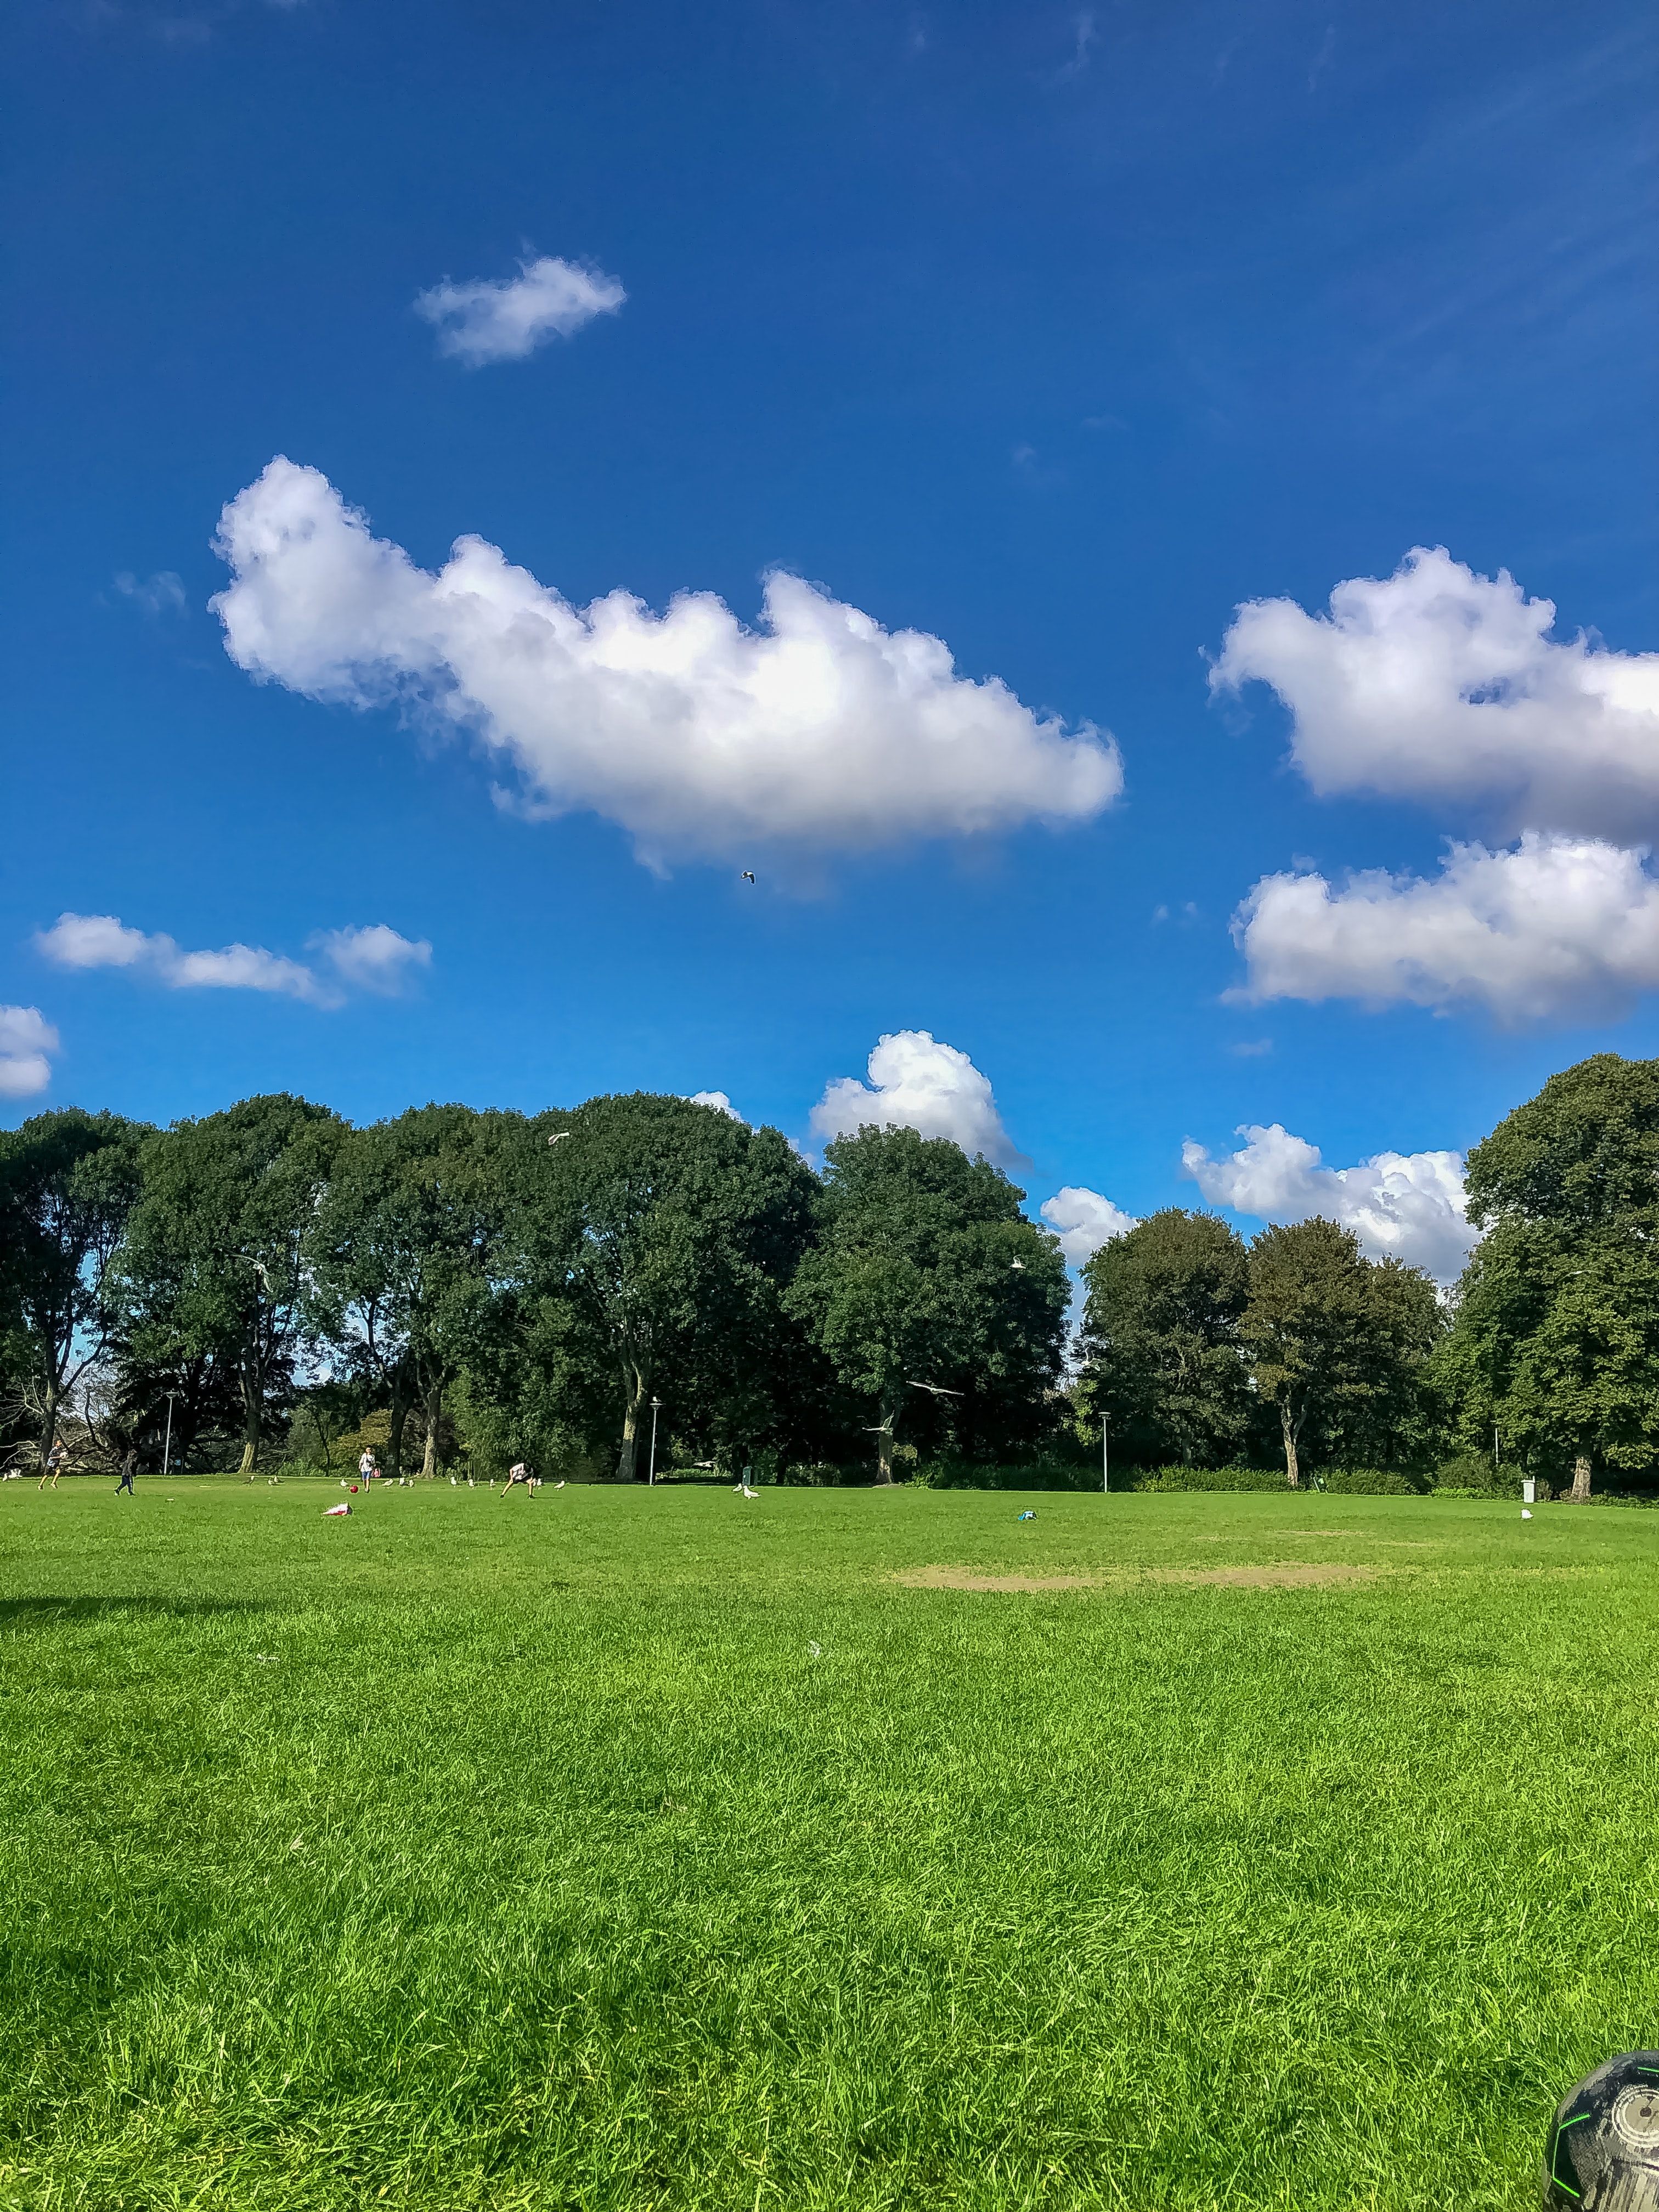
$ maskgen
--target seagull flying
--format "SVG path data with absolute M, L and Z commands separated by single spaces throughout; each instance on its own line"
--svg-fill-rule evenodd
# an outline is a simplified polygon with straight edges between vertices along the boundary
M 746 881 L 751 884 L 755 884 L 756 879 L 754 872 L 749 870 L 744 870 L 740 872 L 742 879 Z
M 573 1132 L 568 1129 L 564 1129 L 550 1135 L 547 1141 L 550 1147 L 555 1146 L 560 1141 L 571 1135 Z
M 911 1387 L 921 1388 L 937 1396 L 961 1397 L 963 1393 L 930 1382 L 914 1378 L 906 1378 Z

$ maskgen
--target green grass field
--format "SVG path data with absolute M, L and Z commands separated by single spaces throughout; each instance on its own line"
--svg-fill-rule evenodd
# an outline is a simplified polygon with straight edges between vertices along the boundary
M 691 2208 L 1530 2206 L 1547 2112 L 1567 2083 L 1613 2050 L 1659 2041 L 1659 1515 L 1421 1500 L 915 1492 L 569 1489 L 531 1499 L 438 1485 L 362 1499 L 349 1521 L 323 1520 L 338 1489 L 155 1480 L 130 1501 L 89 1480 L 0 1492 L 3 1959 L 0 1959 L 0 2206 L 40 2208 Z M 1082 1583 L 1049 1590 L 911 1587 L 896 1576 L 933 1566 Z M 1365 1577 L 1218 1583 L 1182 1576 L 1292 1563 L 1373 1569 Z

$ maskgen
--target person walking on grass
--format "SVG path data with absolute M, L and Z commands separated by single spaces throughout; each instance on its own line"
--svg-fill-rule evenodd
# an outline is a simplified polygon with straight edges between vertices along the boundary
M 360 1458 L 359 1466 L 360 1478 L 366 1489 L 379 1473 L 373 1449 L 366 1447 Z
M 116 1494 L 119 1495 L 124 1491 L 131 1496 L 137 1496 L 134 1486 L 137 1462 L 136 1449 L 130 1445 L 121 1462 L 120 1475 Z
M 54 1443 L 46 1456 L 40 1482 L 37 1486 L 37 1492 L 49 1482 L 55 1492 L 60 1474 L 70 1458 L 68 1448 L 59 1437 Z

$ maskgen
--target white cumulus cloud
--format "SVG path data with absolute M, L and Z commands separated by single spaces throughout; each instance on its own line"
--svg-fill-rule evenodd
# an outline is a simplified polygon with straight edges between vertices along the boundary
M 320 472 L 278 458 L 225 508 L 216 543 L 234 580 L 215 600 L 231 658 L 251 674 L 323 701 L 363 708 L 392 703 L 476 734 L 489 751 L 517 771 L 538 811 L 592 809 L 629 830 L 642 856 L 749 857 L 757 841 L 775 840 L 815 848 L 870 849 L 916 836 L 961 835 L 1091 818 L 1117 796 L 1123 777 L 1115 743 L 1089 725 L 1073 736 L 1031 712 L 1000 680 L 959 678 L 944 642 L 920 631 L 893 631 L 797 577 L 776 573 L 767 582 L 760 627 L 749 630 L 714 594 L 683 593 L 660 615 L 620 590 L 578 610 L 479 538 L 463 538 L 436 575 L 371 532 Z
M 1659 823 L 1659 654 L 1609 652 L 1585 636 L 1552 640 L 1553 602 L 1529 599 L 1505 570 L 1494 580 L 1479 575 L 1441 550 L 1416 548 L 1389 580 L 1350 579 L 1332 592 L 1328 615 L 1310 616 L 1291 599 L 1256 600 L 1239 607 L 1209 680 L 1217 690 L 1261 679 L 1277 692 L 1292 714 L 1291 757 L 1320 794 L 1368 790 L 1398 799 L 1480 801 L 1514 830 L 1528 827 L 1621 836 Z
M 721 1091 L 701 1091 L 689 1096 L 689 1102 L 706 1106 L 741 1123 L 744 1117 L 734 1108 L 728 1094 Z
M 25 1097 L 38 1094 L 48 1086 L 52 1073 L 48 1055 L 59 1048 L 59 1035 L 36 1007 L 0 1004 L 0 1097 Z
M 1291 1222 L 1320 1214 L 1350 1229 L 1372 1259 L 1392 1256 L 1423 1268 L 1442 1283 L 1459 1275 L 1476 1237 L 1465 1215 L 1463 1158 L 1458 1152 L 1382 1152 L 1352 1168 L 1324 1167 L 1319 1148 L 1275 1124 L 1241 1126 L 1246 1146 L 1224 1158 L 1213 1159 L 1204 1147 L 1190 1139 L 1182 1146 L 1183 1171 L 1195 1180 L 1206 1202 L 1271 1222 Z
M 1103 1246 L 1137 1225 L 1137 1220 L 1104 1196 L 1086 1187 L 1066 1186 L 1042 1203 L 1039 1211 L 1042 1217 L 1059 1236 L 1067 1267 L 1080 1267 Z
M 851 1077 L 832 1079 L 809 1117 L 812 1134 L 823 1141 L 868 1125 L 910 1127 L 927 1138 L 950 1137 L 971 1156 L 981 1153 L 1004 1169 L 1029 1166 L 1004 1127 L 989 1080 L 964 1053 L 936 1039 L 927 1030 L 904 1030 L 882 1036 L 867 1060 L 868 1085 Z
M 416 296 L 415 311 L 438 329 L 438 350 L 471 368 L 501 361 L 524 359 L 553 337 L 568 337 L 600 314 L 616 312 L 627 298 L 617 279 L 557 257 L 545 256 L 521 263 L 518 277 L 454 283 L 447 279 Z
M 58 967 L 80 970 L 115 968 L 139 969 L 171 988 L 246 989 L 292 997 L 319 1006 L 336 1007 L 343 1002 L 342 990 L 305 964 L 263 948 L 237 943 L 216 950 L 185 951 L 165 933 L 147 933 L 122 923 L 117 916 L 66 914 L 34 939 L 39 951 Z M 409 968 L 430 963 L 430 945 L 410 943 L 383 924 L 327 933 L 318 941 L 343 982 L 385 994 L 396 989 Z
M 1505 1023 L 1614 1013 L 1641 991 L 1659 988 L 1659 884 L 1644 866 L 1645 854 L 1594 840 L 1528 833 L 1513 849 L 1490 850 L 1479 843 L 1451 844 L 1437 878 L 1362 871 L 1337 890 L 1318 872 L 1274 874 L 1258 882 L 1234 916 L 1233 933 L 1248 961 L 1248 983 L 1235 995 L 1248 1000 L 1355 998 L 1376 1006 L 1399 1001 L 1437 1008 L 1479 1004 Z

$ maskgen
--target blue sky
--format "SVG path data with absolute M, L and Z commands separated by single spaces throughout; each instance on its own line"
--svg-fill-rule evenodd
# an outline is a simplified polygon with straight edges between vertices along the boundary
M 1659 894 L 1642 854 L 1659 821 L 1658 580 L 1654 557 L 1653 18 L 1638 5 L 915 7 L 227 0 L 34 2 L 13 14 L 6 378 L 6 840 L 0 930 L 6 1119 L 71 1101 L 167 1119 L 287 1087 L 366 1119 L 434 1097 L 536 1109 L 615 1088 L 715 1091 L 814 1146 L 881 1036 L 924 1031 L 965 1062 L 906 1045 L 901 1111 L 1017 1155 L 1033 1203 L 1079 1188 L 1132 1214 L 1200 1198 L 1283 1212 L 1322 1188 L 1382 1248 L 1450 1265 L 1442 1167 L 1339 1190 L 1274 1141 L 1234 1164 L 1240 1125 L 1278 1126 L 1334 1167 L 1464 1149 L 1553 1069 L 1594 1049 L 1654 1053 Z M 641 600 L 622 678 L 587 622 L 537 602 L 530 653 L 486 588 L 477 621 L 426 582 L 473 535 L 576 610 L 618 590 Z M 276 455 L 355 582 L 264 552 Z M 775 573 L 813 584 L 814 675 L 762 617 Z M 690 676 L 659 617 L 684 592 L 718 595 Z M 908 630 L 942 641 L 955 666 L 915 678 Z M 222 509 L 246 492 L 235 561 L 214 553 Z M 1182 1173 L 1183 1139 L 1211 1156 L 1207 1185 Z M 1237 607 L 1285 602 L 1231 636 Z

